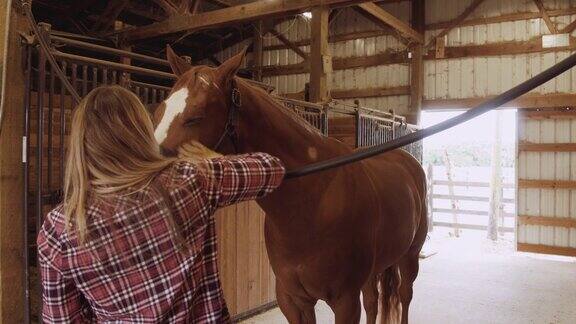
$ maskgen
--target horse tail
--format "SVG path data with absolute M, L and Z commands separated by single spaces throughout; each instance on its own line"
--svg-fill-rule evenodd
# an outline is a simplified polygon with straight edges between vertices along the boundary
M 381 323 L 399 323 L 400 317 L 401 316 L 400 305 L 399 290 L 401 281 L 399 268 L 396 264 L 386 269 L 379 278 L 380 286 L 380 300 L 382 312 L 381 317 Z

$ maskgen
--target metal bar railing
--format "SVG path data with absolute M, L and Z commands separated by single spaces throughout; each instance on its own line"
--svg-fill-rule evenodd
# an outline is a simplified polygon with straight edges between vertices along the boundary
M 95 44 L 77 40 L 71 39 L 71 38 L 52 35 L 51 38 L 54 41 L 73 47 L 83 49 L 92 50 L 101 53 L 108 54 L 120 57 L 127 58 L 169 67 L 169 63 L 167 60 L 161 59 L 154 57 L 123 50 L 105 46 Z

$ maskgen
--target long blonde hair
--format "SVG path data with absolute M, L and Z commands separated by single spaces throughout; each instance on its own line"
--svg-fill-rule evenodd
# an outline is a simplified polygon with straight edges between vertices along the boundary
M 80 102 L 73 115 L 66 165 L 64 189 L 64 211 L 66 218 L 67 230 L 74 228 L 77 232 L 80 242 L 84 241 L 87 230 L 86 208 L 89 193 L 102 195 L 136 191 L 149 185 L 156 175 L 175 160 L 162 156 L 154 136 L 154 129 L 150 116 L 137 96 L 120 86 L 103 86 L 93 90 Z

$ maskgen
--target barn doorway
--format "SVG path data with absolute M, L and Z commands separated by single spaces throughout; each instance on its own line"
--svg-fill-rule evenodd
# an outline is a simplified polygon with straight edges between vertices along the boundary
M 515 227 L 516 203 L 516 169 L 515 165 L 517 133 L 516 128 L 516 110 L 509 109 L 491 112 L 458 126 L 424 140 L 423 165 L 427 172 L 430 191 L 429 203 L 432 228 L 430 236 L 438 239 L 447 238 L 459 238 L 459 245 L 470 240 L 475 241 L 487 239 L 513 248 Z M 422 116 L 422 127 L 428 127 L 462 113 L 462 111 L 444 111 L 440 112 L 424 112 Z

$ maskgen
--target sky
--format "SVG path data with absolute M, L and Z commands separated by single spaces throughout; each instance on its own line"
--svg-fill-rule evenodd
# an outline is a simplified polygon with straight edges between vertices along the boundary
M 508 144 L 514 144 L 516 140 L 516 110 L 506 109 L 508 110 L 492 111 L 471 120 L 465 123 L 432 136 L 425 140 L 424 145 L 429 148 L 441 147 L 447 144 L 482 143 L 491 143 L 495 140 L 496 118 L 497 114 L 501 114 L 501 119 L 502 127 L 501 132 L 503 145 Z M 422 117 L 422 127 L 428 127 L 460 114 L 464 112 L 457 112 L 452 111 L 448 112 L 423 112 Z

